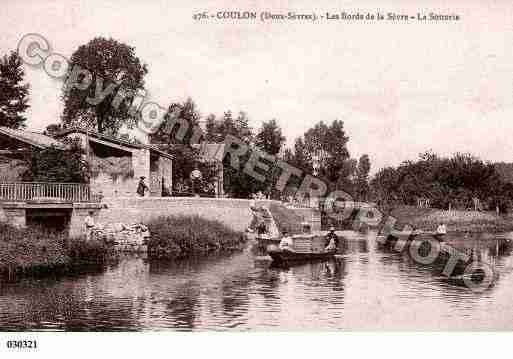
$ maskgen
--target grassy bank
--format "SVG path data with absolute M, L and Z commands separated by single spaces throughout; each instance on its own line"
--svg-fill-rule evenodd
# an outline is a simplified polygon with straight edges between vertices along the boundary
M 408 224 L 426 231 L 434 231 L 440 223 L 446 224 L 449 232 L 469 232 L 473 233 L 486 232 L 495 233 L 513 231 L 513 219 L 503 216 L 498 216 L 492 212 L 465 211 L 455 210 L 449 211 L 430 208 L 418 208 L 414 206 L 397 206 L 387 213 L 389 215 L 397 219 L 396 228 L 401 228 Z
M 223 251 L 229 251 L 242 248 L 243 238 L 242 233 L 234 231 L 229 228 L 218 221 L 204 219 L 198 216 L 169 216 L 167 217 L 160 217 L 151 221 L 146 224 L 149 229 L 151 236 L 148 246 L 148 253 L 151 258 L 159 258 L 163 259 L 178 258 L 201 255 Z
M 33 275 L 62 272 L 73 270 L 80 266 L 94 264 L 101 264 L 105 262 L 108 256 L 108 250 L 103 244 L 96 241 L 86 242 L 82 239 L 69 241 L 66 235 L 47 231 L 37 228 L 18 229 L 0 222 L 1 239 L 0 244 L 0 275 L 11 277 L 21 274 L 28 274 Z

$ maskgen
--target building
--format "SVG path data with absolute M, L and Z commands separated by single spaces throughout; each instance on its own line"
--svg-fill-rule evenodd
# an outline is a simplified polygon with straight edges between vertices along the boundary
M 59 148 L 64 148 L 63 144 L 59 141 L 48 136 L 43 135 L 39 133 L 28 131 L 15 130 L 4 127 L 0 127 L 0 182 L 15 182 L 21 180 L 21 175 L 26 168 L 23 160 L 27 152 L 44 149 L 53 146 Z
M 103 205 L 100 201 L 102 197 L 135 197 L 137 187 L 140 177 L 144 176 L 149 189 L 148 196 L 160 197 L 166 192 L 170 193 L 172 186 L 172 156 L 150 145 L 132 143 L 111 137 L 78 129 L 67 129 L 54 138 L 35 132 L 0 127 L 0 220 L 21 227 L 33 225 L 40 225 L 61 231 L 67 231 L 72 238 L 84 233 L 84 219 L 91 211 L 97 216 Z M 43 150 L 53 147 L 62 150 L 66 148 L 66 138 L 78 138 L 85 151 L 84 155 L 91 166 L 90 183 L 22 182 L 22 175 L 26 168 L 25 156 L 32 151 Z
M 148 196 L 160 197 L 165 194 L 171 193 L 172 185 L 172 155 L 166 153 L 151 145 L 134 143 L 93 132 L 74 128 L 65 130 L 57 135 L 57 139 L 70 138 L 79 138 L 86 151 L 87 159 L 91 167 L 91 175 L 90 184 L 92 192 L 107 197 L 125 197 L 136 196 L 136 190 L 140 177 L 146 177 L 146 183 L 150 189 Z
M 140 177 L 145 177 L 147 185 L 150 189 L 148 196 L 161 196 L 166 193 L 170 193 L 172 186 L 172 156 L 151 145 L 133 143 L 93 132 L 89 132 L 81 129 L 68 129 L 60 133 L 54 138 L 42 134 L 29 131 L 11 129 L 0 127 L 0 183 L 8 183 L 21 182 L 21 175 L 25 168 L 23 157 L 29 151 L 45 149 L 51 146 L 64 149 L 66 146 L 63 140 L 67 138 L 78 138 L 85 150 L 87 159 L 91 166 L 90 187 L 91 193 L 105 197 L 136 196 L 136 190 Z

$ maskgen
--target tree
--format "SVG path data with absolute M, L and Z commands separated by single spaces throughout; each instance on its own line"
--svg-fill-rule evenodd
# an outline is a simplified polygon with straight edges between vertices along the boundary
M 286 139 L 282 134 L 282 131 L 275 119 L 269 120 L 271 121 L 261 123 L 263 124 L 259 132 L 255 138 L 255 145 L 263 151 L 268 154 L 273 155 L 277 155 L 280 151 Z
M 209 142 L 214 143 L 218 141 L 217 124 L 215 115 L 213 114 L 209 114 L 211 115 L 208 115 L 205 121 L 205 141 Z
M 198 126 L 201 116 L 195 102 L 189 97 L 184 103 L 172 103 L 168 108 L 168 110 L 164 116 L 164 120 L 157 131 L 151 135 L 150 140 L 151 143 L 180 144 L 191 145 L 190 140 L 193 134 L 193 130 Z M 183 120 L 187 125 L 187 129 L 182 138 L 180 133 L 181 129 L 181 125 L 178 120 L 173 127 L 173 122 L 177 119 Z M 176 118 L 172 117 L 176 115 Z
M 110 38 L 97 37 L 86 44 L 81 46 L 72 54 L 66 79 L 64 84 L 62 97 L 64 104 L 62 120 L 65 127 L 73 126 L 92 129 L 96 130 L 101 133 L 108 133 L 115 135 L 123 125 L 130 127 L 134 124 L 136 119 L 130 111 L 130 104 L 137 91 L 144 89 L 144 77 L 148 72 L 147 67 L 135 54 L 134 48 Z M 90 71 L 93 76 L 89 79 L 91 83 L 85 90 L 69 85 L 79 69 Z M 85 87 L 87 76 L 81 72 L 77 81 Z M 99 96 L 101 91 L 105 91 L 106 96 Z
M 63 129 L 61 124 L 51 124 L 46 127 L 47 128 L 43 131 L 43 135 L 44 134 L 51 137 L 56 137 L 54 136 L 63 130 Z
M 238 116 L 235 121 L 235 126 L 238 138 L 244 142 L 248 144 L 252 142 L 254 136 L 253 135 L 252 130 L 249 126 L 249 120 L 247 115 L 245 111 L 240 111 Z
M 478 158 L 469 154 L 462 154 L 458 153 L 449 158 L 443 158 L 429 152 L 420 155 L 417 161 L 405 161 L 396 168 L 390 167 L 380 170 L 371 181 L 371 187 L 374 198 L 384 204 L 404 204 L 415 205 L 418 198 L 428 198 L 433 207 L 445 209 L 450 205 L 454 208 L 467 208 L 472 207 L 473 199 L 477 198 L 489 205 L 497 205 L 504 210 L 509 206 L 509 197 L 504 193 L 509 193 L 509 189 L 493 164 L 484 162 Z
M 180 144 L 171 144 L 166 146 L 160 147 L 160 149 L 174 156 L 173 165 L 173 171 L 172 175 L 173 179 L 173 191 L 179 194 L 192 194 L 192 181 L 190 177 L 192 171 L 197 169 L 201 172 L 202 176 L 200 180 L 200 185 L 197 193 L 204 195 L 214 195 L 214 185 L 215 181 L 214 177 L 217 175 L 215 165 L 214 163 L 200 161 L 199 149 L 193 148 L 189 146 Z
M 369 194 L 369 184 L 368 180 L 370 169 L 370 160 L 368 154 L 363 154 L 359 159 L 357 168 L 356 173 L 356 191 L 358 200 L 363 201 L 367 201 Z
M 336 120 L 329 125 L 321 121 L 308 130 L 304 135 L 304 150 L 312 161 L 313 165 L 313 174 L 323 179 L 327 182 L 329 191 L 336 189 L 345 191 L 349 193 L 351 178 L 353 176 L 355 167 L 350 157 L 347 145 L 349 138 L 346 134 L 343 127 L 343 121 Z M 341 189 L 340 185 L 344 185 Z
M 26 119 L 24 113 L 29 107 L 28 103 L 29 85 L 23 83 L 25 73 L 22 66 L 23 63 L 21 57 L 14 51 L 0 59 L 0 125 L 14 129 L 24 128 Z

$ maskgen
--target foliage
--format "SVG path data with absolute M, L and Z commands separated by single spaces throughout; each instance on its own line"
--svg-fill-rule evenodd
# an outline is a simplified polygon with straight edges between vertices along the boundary
M 89 165 L 84 157 L 85 153 L 78 140 L 66 140 L 67 147 L 63 149 L 53 146 L 46 149 L 32 151 L 28 154 L 27 161 L 27 168 L 22 177 L 24 181 L 35 182 L 52 182 L 75 183 L 88 183 L 89 179 Z
M 370 161 L 369 157 L 366 153 L 360 157 L 356 171 L 356 199 L 360 201 L 367 201 L 369 196 L 370 189 L 369 184 Z
M 198 216 L 171 216 L 169 217 L 160 217 L 151 221 L 146 224 L 151 234 L 150 240 L 148 244 L 148 249 L 150 257 L 155 258 L 180 258 L 197 255 L 204 255 L 212 252 L 238 249 L 242 243 L 242 234 L 234 231 L 217 221 L 204 219 Z
M 40 268 L 53 267 L 70 264 L 70 259 L 64 247 L 66 240 L 65 236 L 60 234 L 46 231 L 40 228 L 35 228 L 19 229 L 0 222 L 0 231 L 2 234 L 2 239 L 0 242 L 0 272 L 4 273 L 8 272 L 13 273 L 17 271 L 26 271 Z
M 266 153 L 272 155 L 278 155 L 286 139 L 282 134 L 282 130 L 275 119 L 262 123 L 262 126 L 255 138 L 255 145 L 260 149 Z
M 415 205 L 418 198 L 430 198 L 432 207 L 447 209 L 450 203 L 453 208 L 465 209 L 473 206 L 473 199 L 477 198 L 491 209 L 497 206 L 504 212 L 510 205 L 510 199 L 513 194 L 513 186 L 501 179 L 493 164 L 484 162 L 478 158 L 471 155 L 458 153 L 449 158 L 443 158 L 429 152 L 420 155 L 418 161 L 405 161 L 396 168 L 390 167 L 380 170 L 371 181 L 371 185 L 374 199 L 382 203 Z
M 192 99 L 188 98 L 184 103 L 172 103 L 164 116 L 164 120 L 157 131 L 151 135 L 150 140 L 152 143 L 175 144 L 191 145 L 190 141 L 193 134 L 193 129 L 199 125 L 199 121 L 201 116 L 196 105 Z M 188 127 L 186 132 L 184 134 L 183 138 L 178 138 L 181 130 L 179 123 L 171 127 L 176 119 L 171 115 L 177 113 L 177 119 L 185 121 Z
M 16 129 L 24 128 L 26 119 L 23 114 L 29 107 L 28 103 L 29 85 L 23 83 L 25 73 L 22 66 L 23 63 L 21 57 L 14 51 L 8 55 L 4 55 L 0 60 L 0 126 Z
M 0 231 L 2 235 L 2 241 L 0 241 L 0 274 L 14 274 L 18 273 L 33 274 L 54 273 L 58 270 L 65 269 L 71 269 L 80 265 L 95 263 L 103 263 L 111 253 L 108 247 L 103 243 L 93 240 L 87 241 L 83 238 L 69 239 L 67 234 L 48 230 L 42 227 L 16 228 L 4 223 L 0 223 Z
M 190 175 L 193 170 L 197 169 L 201 172 L 202 176 L 200 180 L 196 189 L 198 194 L 203 195 L 214 195 L 214 187 L 216 172 L 215 163 L 211 163 L 202 161 L 200 159 L 199 149 L 193 148 L 189 146 L 181 145 L 168 145 L 164 146 L 160 146 L 160 149 L 174 156 L 173 163 L 173 191 L 181 193 L 192 193 L 192 186 L 193 184 Z
M 331 183 L 335 183 L 340 179 L 341 171 L 344 167 L 345 162 L 350 158 L 347 148 L 347 143 L 350 137 L 347 137 L 343 128 L 343 122 L 339 120 L 335 120 L 329 126 L 322 121 L 316 124 L 304 134 L 305 149 L 310 155 L 316 165 L 314 169 L 318 176 L 325 179 Z
M 255 137 L 249 124 L 248 115 L 241 110 L 235 120 L 231 111 L 226 111 L 221 119 L 217 119 L 212 114 L 207 118 L 205 138 L 207 139 L 222 143 L 228 134 L 237 138 L 247 145 L 249 149 L 245 154 L 239 157 L 240 161 L 240 165 L 238 169 L 231 167 L 231 160 L 229 156 L 225 157 L 223 162 L 224 170 L 224 190 L 230 197 L 241 198 L 249 198 L 251 194 L 260 191 L 266 191 L 267 184 L 261 182 L 244 172 L 244 168 L 254 149 L 251 145 Z
M 111 255 L 112 249 L 103 242 L 93 239 L 87 240 L 84 238 L 78 238 L 70 241 L 66 251 L 68 255 L 75 264 L 94 263 L 104 263 L 107 259 Z
M 437 227 L 440 223 L 445 223 L 450 232 L 481 233 L 485 232 L 494 233 L 512 231 L 513 225 L 509 219 L 484 212 L 474 212 L 455 210 L 449 211 L 430 208 L 418 208 L 414 206 L 402 205 L 394 207 L 391 211 L 384 213 L 383 222 L 389 215 L 396 219 L 395 228 L 400 230 L 407 225 L 427 231 L 435 231 Z
M 338 190 L 342 190 L 349 194 L 354 196 L 355 188 L 355 182 L 354 178 L 356 173 L 357 161 L 351 158 L 347 146 L 349 139 L 345 132 L 343 125 L 343 121 L 335 120 L 329 125 L 321 121 L 316 124 L 305 132 L 303 136 L 296 139 L 292 150 L 286 151 L 285 156 L 286 161 L 297 168 L 302 169 L 305 173 L 312 174 L 325 181 L 328 186 L 328 191 Z M 302 180 L 293 178 L 289 184 L 286 192 L 293 192 L 295 188 L 298 188 Z
M 80 46 L 71 56 L 69 69 L 66 79 L 69 79 L 76 65 L 85 70 L 89 70 L 92 74 L 91 84 L 84 90 L 64 84 L 62 98 L 64 102 L 64 109 L 62 117 L 63 124 L 66 128 L 73 126 L 97 130 L 100 134 L 106 132 L 115 135 L 123 125 L 132 126 L 135 120 L 130 111 L 130 103 L 137 91 L 144 88 L 144 77 L 148 72 L 147 67 L 135 54 L 134 48 L 110 38 L 97 37 L 85 44 Z M 113 90 L 101 102 L 87 100 L 96 98 L 95 93 L 108 89 L 108 85 L 120 89 L 127 98 L 115 107 L 113 101 L 118 93 Z M 83 74 L 80 78 L 80 84 L 87 80 Z
M 54 123 L 56 124 L 51 124 L 47 126 L 43 132 L 43 134 L 52 137 L 54 137 L 63 130 L 62 124 L 58 123 Z

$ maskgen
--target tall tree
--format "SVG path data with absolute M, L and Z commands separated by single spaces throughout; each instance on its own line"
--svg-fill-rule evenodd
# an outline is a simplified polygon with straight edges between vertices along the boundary
M 144 89 L 144 77 L 148 72 L 147 67 L 135 54 L 135 48 L 110 38 L 97 37 L 86 44 L 81 46 L 72 54 L 66 80 L 64 84 L 62 97 L 64 104 L 62 120 L 65 127 L 74 126 L 96 130 L 101 133 L 117 134 L 120 128 L 124 125 L 130 127 L 137 121 L 130 110 L 130 104 L 137 91 Z M 77 76 L 79 68 L 90 71 L 92 76 L 90 85 L 85 89 L 69 85 L 73 83 L 74 76 L 79 78 L 75 80 L 85 87 L 88 80 L 86 75 L 82 72 Z
M 275 119 L 262 123 L 262 126 L 255 138 L 255 145 L 266 153 L 272 155 L 277 155 L 280 151 L 286 139 L 283 135 L 280 127 Z
M 339 188 L 337 183 L 347 182 L 354 173 L 348 171 L 354 167 L 352 163 L 347 163 L 350 159 L 349 153 L 347 146 L 349 139 L 343 127 L 343 121 L 335 120 L 329 125 L 325 124 L 322 120 L 304 134 L 304 150 L 307 152 L 313 163 L 314 174 L 328 181 L 332 191 L 333 187 L 344 190 L 344 188 Z M 345 176 L 345 179 L 341 181 L 340 176 Z
M 235 121 L 235 125 L 237 133 L 237 135 L 239 139 L 248 144 L 252 142 L 253 140 L 253 134 L 252 130 L 249 125 L 249 120 L 247 115 L 245 111 L 240 111 Z
M 184 103 L 173 103 L 168 107 L 168 111 L 164 116 L 164 120 L 157 131 L 150 136 L 150 142 L 155 143 L 178 144 L 190 144 L 190 139 L 193 134 L 193 130 L 198 126 L 201 116 L 199 111 L 195 103 L 190 97 Z M 172 121 L 176 121 L 171 115 L 172 113 L 174 117 L 177 113 L 177 118 L 185 121 L 187 125 L 187 128 L 182 137 L 180 131 L 182 131 L 180 122 L 176 122 L 176 125 L 172 126 Z
M 356 188 L 357 196 L 358 200 L 363 201 L 367 201 L 369 194 L 369 174 L 371 166 L 369 156 L 366 154 L 364 154 L 359 158 L 356 173 Z
M 16 129 L 24 128 L 26 119 L 23 114 L 29 107 L 28 103 L 29 85 L 23 83 L 25 74 L 23 68 L 23 63 L 21 57 L 14 51 L 7 55 L 3 56 L 0 60 L 0 126 Z
M 205 120 L 205 141 L 214 143 L 218 141 L 217 126 L 216 118 L 214 114 L 209 114 Z

